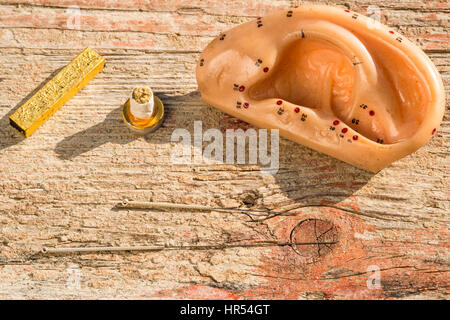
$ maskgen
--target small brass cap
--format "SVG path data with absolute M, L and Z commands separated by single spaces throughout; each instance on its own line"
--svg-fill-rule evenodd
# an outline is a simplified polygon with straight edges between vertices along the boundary
M 123 106 L 122 111 L 122 116 L 125 123 L 132 131 L 138 134 L 143 135 L 156 131 L 162 124 L 164 120 L 165 114 L 164 106 L 161 100 L 157 96 L 153 95 L 154 101 L 154 106 L 155 110 L 153 116 L 147 119 L 141 119 L 137 122 L 133 122 L 133 116 L 130 111 L 130 99 L 127 100 Z

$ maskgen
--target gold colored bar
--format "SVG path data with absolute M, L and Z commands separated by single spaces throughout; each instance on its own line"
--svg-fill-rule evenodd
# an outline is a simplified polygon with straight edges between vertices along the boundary
M 106 60 L 94 50 L 88 47 L 83 51 L 66 66 L 62 69 L 40 89 L 29 99 L 23 104 L 9 117 L 11 125 L 26 137 L 28 137 L 79 91 L 103 69 Z

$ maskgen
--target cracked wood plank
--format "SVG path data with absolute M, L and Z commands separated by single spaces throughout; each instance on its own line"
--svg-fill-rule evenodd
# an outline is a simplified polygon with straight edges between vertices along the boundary
M 280 140 L 280 171 L 273 177 L 261 177 L 259 165 L 172 165 L 170 157 L 173 146 L 169 138 L 174 128 L 186 128 L 192 132 L 194 120 L 202 120 L 205 129 L 249 126 L 202 103 L 196 86 L 194 70 L 199 53 L 211 39 L 222 31 L 275 9 L 294 5 L 297 1 L 94 1 L 19 0 L 0 2 L 0 298 L 204 298 L 231 299 L 266 298 L 310 299 L 369 298 L 448 298 L 450 285 L 449 270 L 449 117 L 447 111 L 442 127 L 425 147 L 374 175 L 284 139 Z M 97 49 L 108 59 L 105 69 L 40 128 L 38 133 L 25 140 L 9 127 L 7 117 L 16 106 L 54 71 L 68 62 L 87 44 Z M 336 1 L 339 5 L 364 14 L 371 4 L 380 6 L 382 21 L 413 39 L 427 52 L 442 74 L 447 93 L 450 87 L 448 20 L 449 7 L 447 1 Z M 339 243 L 330 250 L 313 246 L 301 248 L 299 255 L 290 246 L 226 248 L 222 250 L 178 250 L 130 253 L 113 253 L 47 256 L 36 254 L 43 247 L 162 245 L 173 246 L 249 243 L 261 241 L 290 242 L 292 233 L 303 225 L 298 237 L 304 238 L 316 232 L 317 238 L 337 237 Z M 148 81 L 165 103 L 169 114 L 164 126 L 149 138 L 135 137 L 122 125 L 119 109 L 132 88 L 142 80 Z M 162 201 L 216 206 L 270 208 L 276 210 L 291 209 L 303 204 L 319 203 L 352 209 L 348 211 L 330 208 L 303 208 L 294 216 L 279 216 L 261 223 L 251 223 L 246 216 L 235 214 L 171 211 L 113 210 L 114 205 L 125 198 L 142 201 Z M 67 28 L 67 9 L 73 4 L 81 8 L 81 30 Z M 380 269 L 381 285 L 380 289 L 368 289 L 367 284 L 373 264 Z M 67 285 L 72 267 L 80 268 L 81 287 L 75 290 Z M 322 221 L 314 225 L 301 223 L 312 219 Z M 334 225 L 336 232 L 326 232 Z

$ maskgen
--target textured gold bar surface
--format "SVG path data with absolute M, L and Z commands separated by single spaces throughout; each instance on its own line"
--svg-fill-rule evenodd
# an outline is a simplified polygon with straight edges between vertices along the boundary
M 84 50 L 67 65 L 62 69 L 51 79 L 46 83 L 29 99 L 16 110 L 10 117 L 10 124 L 21 133 L 28 137 L 63 105 L 87 84 L 93 78 L 103 69 L 106 60 L 94 50 L 88 47 Z

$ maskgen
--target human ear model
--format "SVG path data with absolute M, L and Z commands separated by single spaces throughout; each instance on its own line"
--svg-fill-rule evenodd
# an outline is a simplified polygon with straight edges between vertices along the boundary
M 279 11 L 238 26 L 220 35 L 209 44 L 201 54 L 196 71 L 198 86 L 204 101 L 229 114 L 261 128 L 279 129 L 281 135 L 289 139 L 369 171 L 376 172 L 423 146 L 435 133 L 442 119 L 445 106 L 445 92 L 441 78 L 434 65 L 422 50 L 401 35 L 376 21 L 348 10 L 323 5 L 307 5 Z

